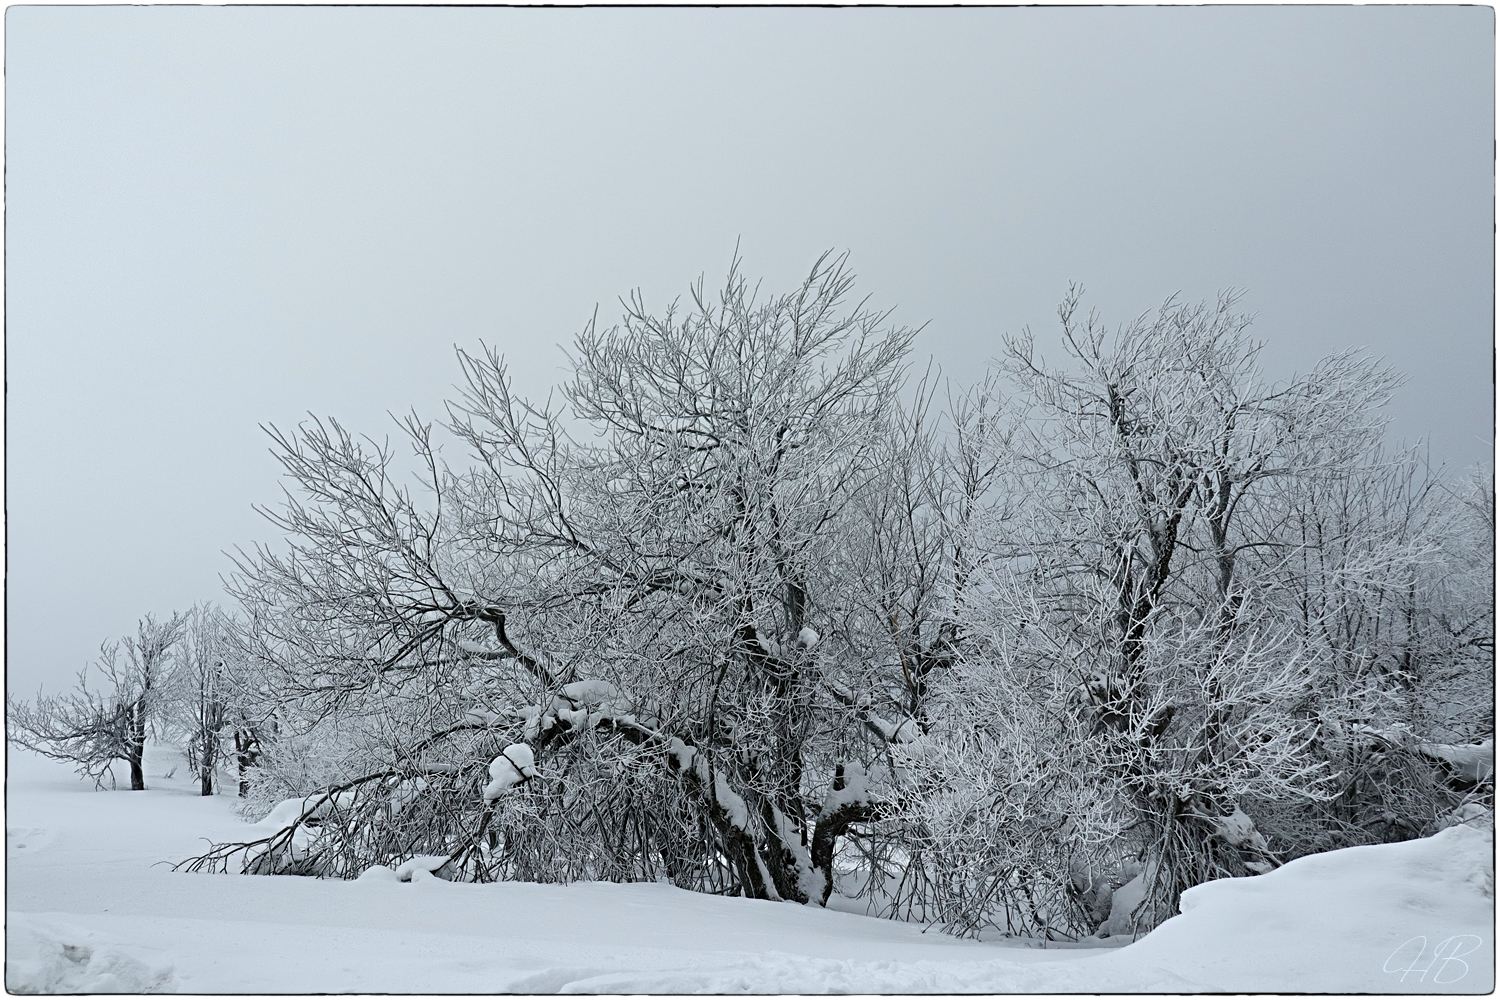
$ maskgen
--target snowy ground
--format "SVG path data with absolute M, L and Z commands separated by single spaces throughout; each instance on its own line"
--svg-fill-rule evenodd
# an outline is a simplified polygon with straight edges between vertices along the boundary
M 201 799 L 165 753 L 150 761 L 147 793 L 97 792 L 60 765 L 12 752 L 7 768 L 7 987 L 16 992 L 174 991 L 191 993 L 414 992 L 794 993 L 1157 992 L 1247 991 L 1485 993 L 1494 987 L 1493 848 L 1490 834 L 1459 827 L 1422 842 L 1339 852 L 1301 860 L 1265 876 L 1212 883 L 1189 892 L 1184 913 L 1136 944 L 1114 949 L 1043 950 L 957 940 L 913 926 L 816 908 L 698 895 L 662 885 L 462 885 L 429 879 L 406 883 L 375 879 L 352 882 L 175 873 L 159 863 L 195 854 L 207 840 L 241 838 L 246 830 L 227 797 Z

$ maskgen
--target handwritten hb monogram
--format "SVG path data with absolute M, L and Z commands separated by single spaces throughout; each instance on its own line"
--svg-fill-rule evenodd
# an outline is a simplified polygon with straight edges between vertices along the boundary
M 1410 939 L 1394 951 L 1382 966 L 1383 971 L 1390 974 L 1401 973 L 1401 982 L 1406 982 L 1408 975 L 1416 974 L 1419 982 L 1425 982 L 1429 972 L 1433 974 L 1432 984 L 1452 983 L 1464 978 L 1470 967 L 1459 957 L 1470 954 L 1480 946 L 1481 939 L 1474 935 L 1457 935 L 1446 938 L 1433 948 L 1429 956 L 1426 936 L 1419 935 Z M 1405 965 L 1395 964 L 1406 959 L 1411 958 Z M 1426 964 L 1421 964 L 1425 956 Z

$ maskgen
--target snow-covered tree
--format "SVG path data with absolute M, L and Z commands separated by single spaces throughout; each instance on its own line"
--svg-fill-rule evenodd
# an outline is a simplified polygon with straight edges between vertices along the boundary
M 147 738 L 163 723 L 162 713 L 170 690 L 170 654 L 183 635 L 186 618 L 175 613 L 167 622 L 158 622 L 149 614 L 139 621 L 136 634 L 101 647 L 100 659 L 80 673 L 76 689 L 56 696 L 38 695 L 34 702 L 26 703 L 8 699 L 8 740 L 51 758 L 67 761 L 100 784 L 115 762 L 129 766 L 131 790 L 145 790 L 143 760 Z
M 835 781 L 838 736 L 823 714 L 830 705 L 857 727 L 837 663 L 854 654 L 849 642 L 821 642 L 849 595 L 835 568 L 869 513 L 858 504 L 888 476 L 886 441 L 911 334 L 847 298 L 853 282 L 841 259 L 822 258 L 797 291 L 763 300 L 735 270 L 716 299 L 698 285 L 689 304 L 654 314 L 633 297 L 619 326 L 580 334 L 560 406 L 537 406 L 515 396 L 498 353 L 459 354 L 467 385 L 447 425 L 479 463 L 452 471 L 438 461 L 430 427 L 410 418 L 403 426 L 422 470 L 418 492 L 394 483 L 390 448 L 360 440 L 331 420 L 275 436 L 283 462 L 301 492 L 273 517 L 288 534 L 289 552 L 258 551 L 244 560 L 237 587 L 262 659 L 310 732 L 336 733 L 346 759 L 334 768 L 355 783 L 348 810 L 419 779 L 423 801 L 452 800 L 419 833 L 425 851 L 447 850 L 455 877 L 668 877 L 695 888 L 733 888 L 758 898 L 806 900 L 825 896 L 831 837 L 809 795 Z M 523 739 L 534 750 L 538 775 L 521 794 L 474 801 L 471 790 L 502 748 Z M 397 836 L 373 853 L 344 851 L 338 872 L 393 858 L 411 844 Z M 570 433 L 567 419 L 595 430 L 593 440 Z
M 245 717 L 247 687 L 244 672 L 244 657 L 234 644 L 232 620 L 218 607 L 208 604 L 197 604 L 186 614 L 182 635 L 174 654 L 167 722 L 183 745 L 191 771 L 199 778 L 202 796 L 214 795 L 215 779 L 224 757 L 226 741 L 239 735 L 244 726 L 235 724 Z
M 1007 341 L 999 372 L 1010 393 L 1010 422 L 996 437 L 1011 505 L 983 533 L 984 554 L 960 611 L 976 640 L 975 661 L 948 695 L 978 712 L 999 760 L 1025 758 L 1013 737 L 1029 715 L 1067 749 L 1055 756 L 1076 774 L 1026 779 L 1070 786 L 1079 770 L 1095 783 L 1094 803 L 1116 808 L 1106 827 L 1085 830 L 1082 817 L 1055 806 L 1054 838 L 1090 845 L 1124 831 L 1148 884 L 1141 911 L 1146 925 L 1173 911 L 1180 891 L 1205 879 L 1264 870 L 1277 860 L 1244 806 L 1256 799 L 1319 799 L 1331 795 L 1334 775 L 1308 750 L 1312 724 L 1295 712 L 1316 668 L 1305 645 L 1262 588 L 1271 581 L 1253 569 L 1287 559 L 1289 542 L 1270 502 L 1283 483 L 1341 481 L 1370 450 L 1383 424 L 1378 410 L 1397 382 L 1387 371 L 1355 354 L 1336 355 L 1289 383 L 1265 380 L 1232 296 L 1194 306 L 1170 300 L 1157 312 L 1110 332 L 1093 314 L 1081 317 L 1076 289 L 1061 306 L 1063 365 L 1043 361 L 1029 333 Z M 1058 892 L 1069 873 L 1064 851 L 1052 850 L 1051 878 Z M 1025 692 L 996 704 L 989 690 Z M 1103 912 L 1091 898 L 1082 911 Z
M 1316 723 L 1311 747 L 1339 776 L 1339 793 L 1324 803 L 1269 816 L 1277 837 L 1295 854 L 1365 843 L 1399 840 L 1434 832 L 1440 819 L 1458 804 L 1444 756 L 1432 748 L 1474 744 L 1492 734 L 1492 573 L 1493 547 L 1482 520 L 1413 449 L 1393 454 L 1372 450 L 1363 465 L 1340 478 L 1288 483 L 1272 509 L 1287 542 L 1276 560 L 1263 560 L 1264 588 L 1276 597 L 1314 668 L 1300 714 Z
M 572 346 L 570 376 L 545 404 L 516 395 L 499 352 L 458 353 L 465 382 L 443 425 L 400 421 L 417 472 L 403 480 L 399 450 L 325 419 L 271 434 L 292 485 L 284 506 L 268 513 L 286 541 L 240 557 L 231 675 L 248 695 L 234 725 L 252 801 L 273 809 L 270 836 L 214 848 L 193 867 L 350 877 L 384 864 L 404 878 L 670 880 L 686 888 L 821 903 L 838 887 L 882 909 L 972 933 L 986 926 L 1049 937 L 1138 931 L 1173 913 L 1181 890 L 1210 878 L 1263 872 L 1302 852 L 1413 834 L 1464 796 L 1493 800 L 1484 679 L 1492 669 L 1493 488 L 1454 492 L 1380 452 L 1381 407 L 1399 380 L 1359 353 L 1338 354 L 1291 381 L 1269 381 L 1231 296 L 1196 306 L 1175 301 L 1111 333 L 1070 294 L 1061 309 L 1065 362 L 1044 362 L 1029 334 L 1009 340 L 996 371 L 939 411 L 931 380 L 901 404 L 911 333 L 857 302 L 843 260 L 824 258 L 792 293 L 764 298 L 733 269 L 723 290 L 655 311 L 633 296 L 616 327 L 587 326 Z M 445 434 L 468 452 L 467 464 L 449 466 L 438 455 Z

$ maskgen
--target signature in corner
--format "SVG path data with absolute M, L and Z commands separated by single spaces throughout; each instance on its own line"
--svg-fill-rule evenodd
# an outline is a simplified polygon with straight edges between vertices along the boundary
M 1416 982 L 1425 982 L 1429 971 L 1433 976 L 1431 982 L 1439 985 L 1457 982 L 1468 973 L 1469 967 L 1462 957 L 1473 953 L 1481 944 L 1480 936 L 1464 934 L 1446 937 L 1428 952 L 1428 938 L 1420 934 L 1405 942 L 1390 955 L 1382 966 L 1384 972 L 1390 974 L 1401 973 L 1401 982 L 1407 982 L 1407 975 L 1417 975 Z

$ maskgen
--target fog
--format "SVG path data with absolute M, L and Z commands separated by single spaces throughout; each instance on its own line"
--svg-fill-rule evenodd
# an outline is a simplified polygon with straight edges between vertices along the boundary
M 1390 409 L 1392 441 L 1428 440 L 1434 460 L 1461 468 L 1493 457 L 1494 12 L 1486 7 L 987 8 L 983 9 L 640 9 L 12 7 L 6 12 L 8 680 L 18 695 L 66 681 L 106 639 L 130 631 L 137 617 L 217 598 L 232 548 L 274 535 L 251 505 L 276 503 L 282 486 L 261 425 L 292 426 L 313 412 L 380 436 L 395 430 L 387 411 L 437 417 L 459 374 L 452 347 L 499 344 L 524 391 L 540 396 L 563 375 L 565 345 L 595 311 L 607 322 L 632 288 L 662 306 L 703 273 L 712 286 L 740 247 L 745 271 L 775 291 L 794 283 L 825 249 L 847 250 L 861 290 L 902 324 L 926 325 L 917 350 L 959 381 L 974 378 L 1007 334 L 1029 326 L 1045 344 L 1070 280 L 1107 319 L 1128 320 L 1177 291 L 1190 300 L 1241 287 L 1271 375 L 1306 369 L 1328 352 L 1362 345 L 1410 376 Z

